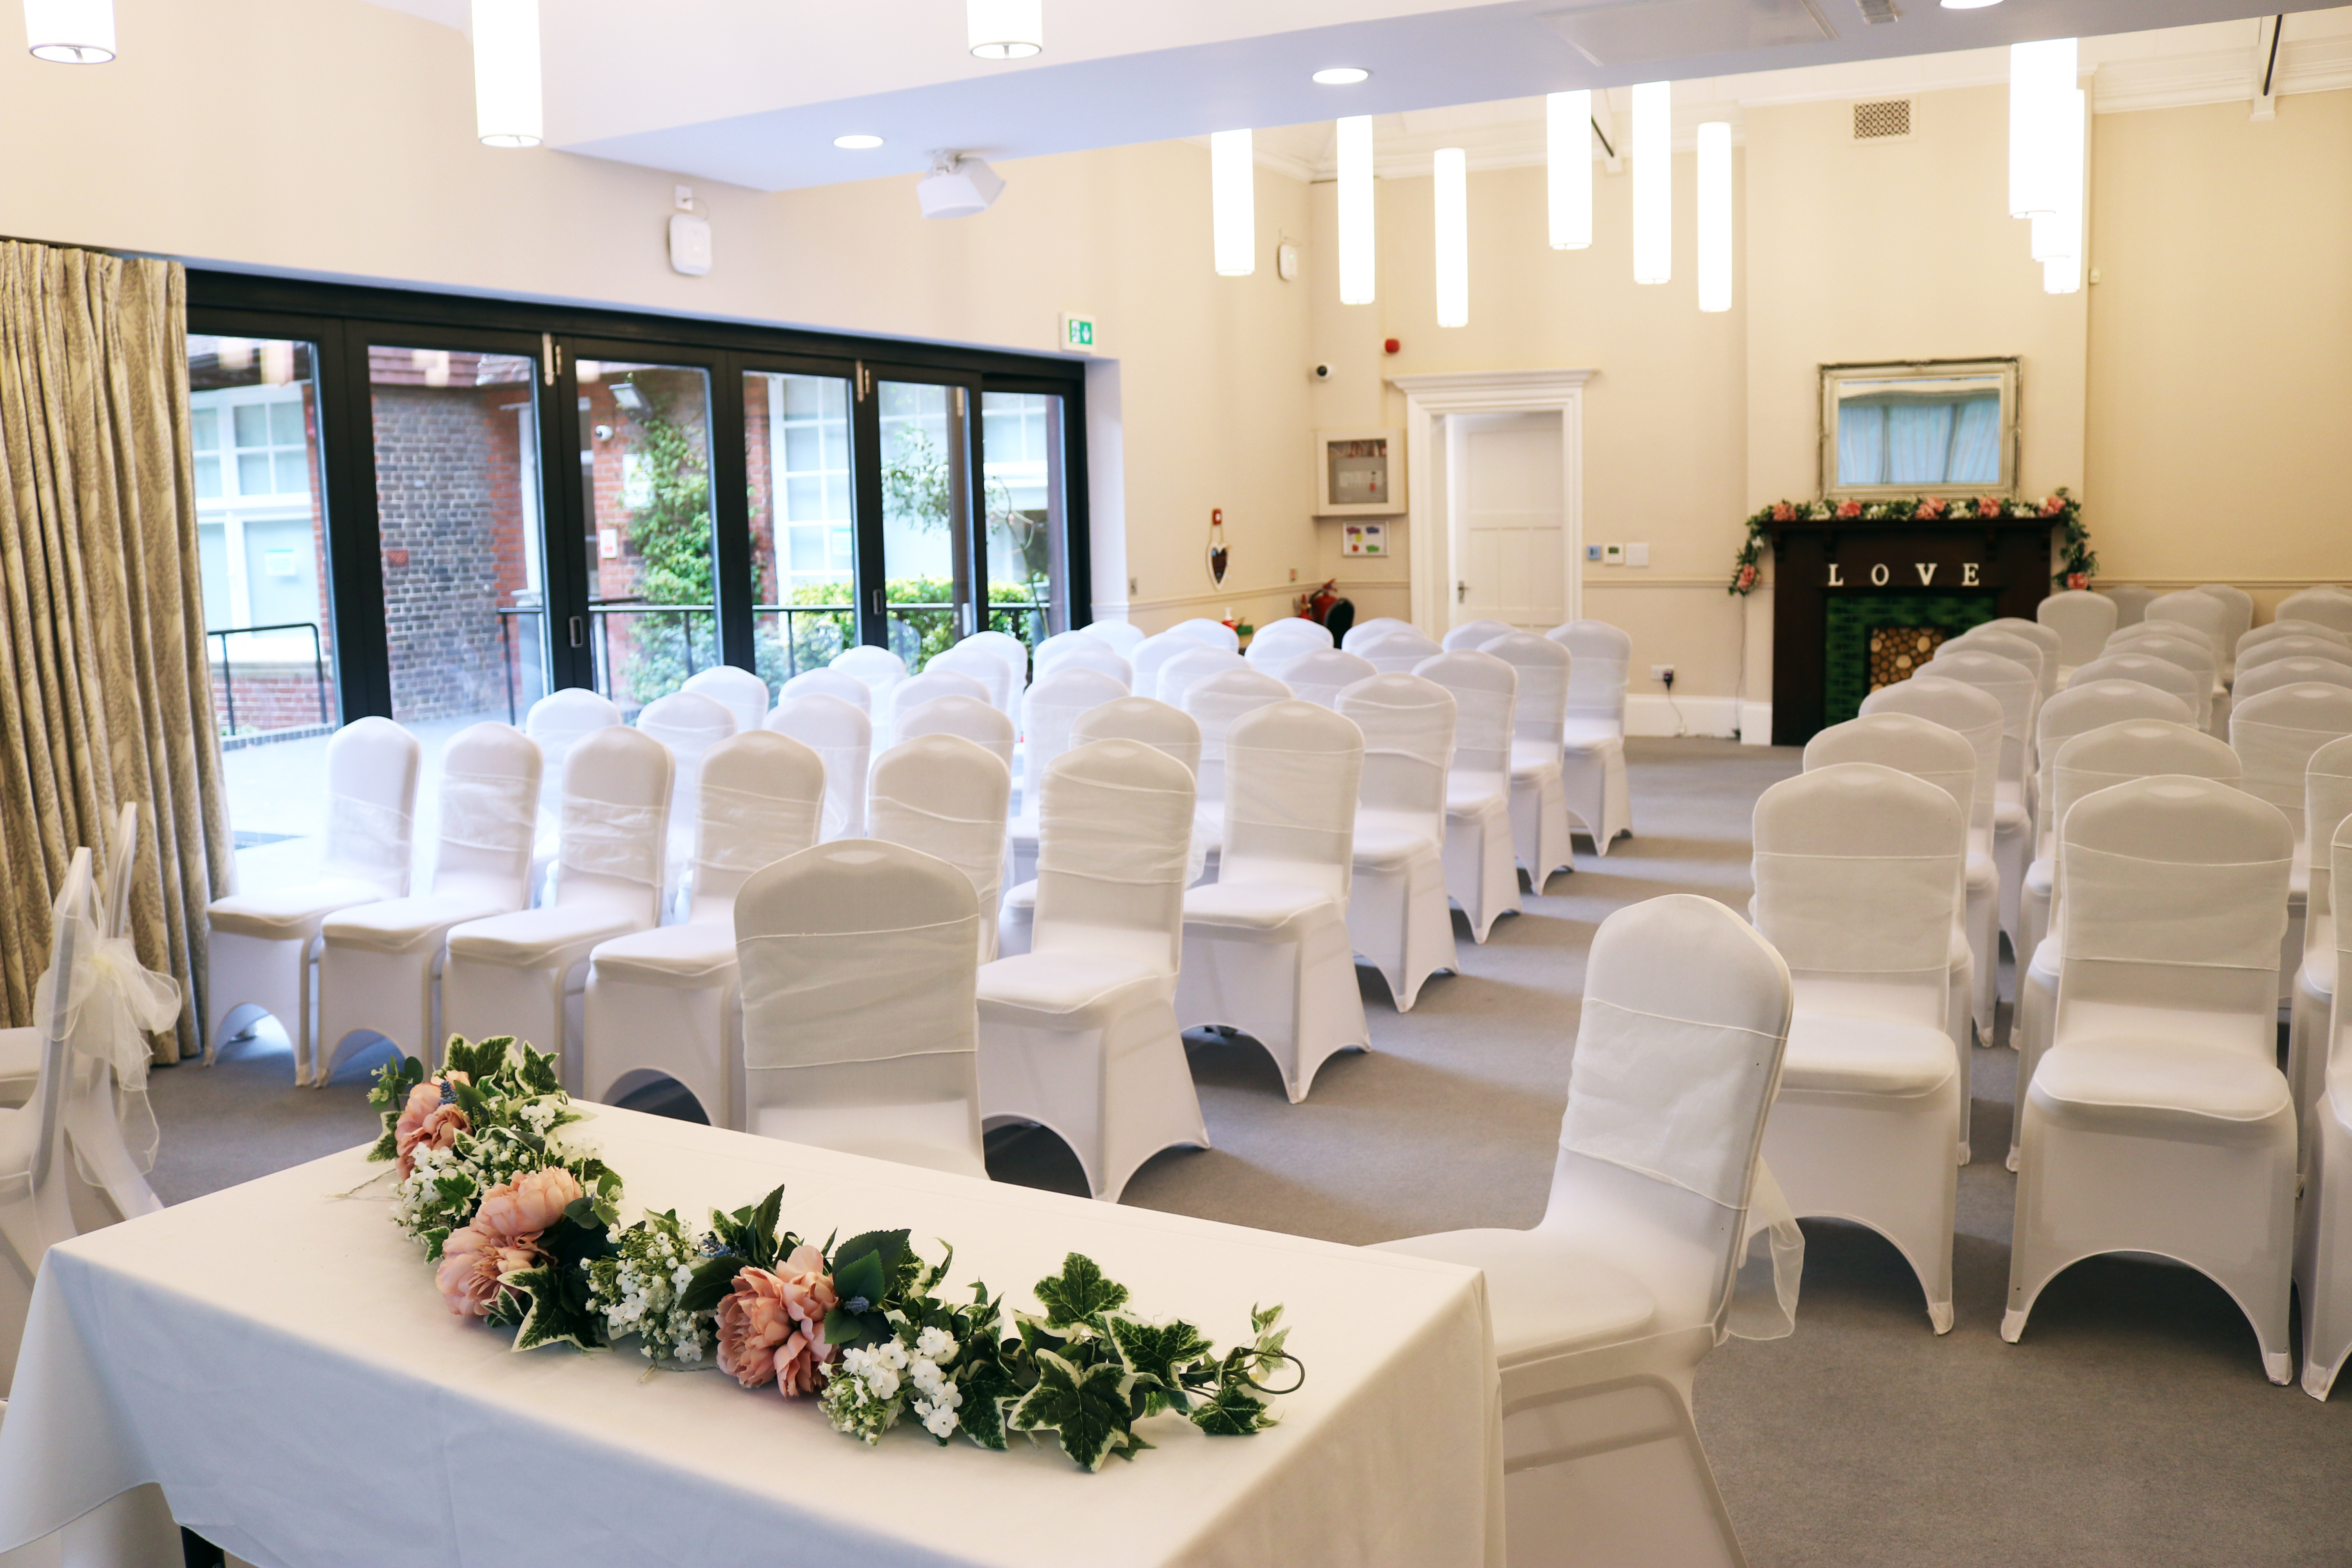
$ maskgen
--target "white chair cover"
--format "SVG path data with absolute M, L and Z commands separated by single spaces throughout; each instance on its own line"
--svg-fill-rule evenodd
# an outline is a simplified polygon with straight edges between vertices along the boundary
M 1187 707 L 1187 695 L 1195 685 L 1213 677 L 1240 670 L 1256 674 L 1239 653 L 1209 646 L 1197 646 L 1176 654 L 1161 666 L 1154 695 L 1158 700 L 1180 707 Z
M 995 645 L 980 643 L 976 637 L 968 637 L 932 658 L 926 665 L 923 679 L 936 673 L 950 673 L 970 678 L 983 687 L 983 698 L 1009 719 L 1017 711 L 1017 700 L 1022 683 L 1012 663 Z M 1026 662 L 1024 650 L 1020 672 L 1025 673 Z
M 992 628 L 977 631 L 965 637 L 956 647 L 992 652 L 1010 670 L 1012 675 L 1011 698 L 1013 710 L 1017 711 L 1020 698 L 1032 679 L 1032 650 L 1021 638 L 1008 632 Z
M 2277 808 L 2218 781 L 2164 774 L 2118 784 L 2079 800 L 2060 826 L 2063 953 L 2053 1039 L 2027 1089 L 2004 1340 L 2017 1342 L 2042 1287 L 2062 1268 L 2089 1255 L 2123 1250 L 2156 1252 L 2197 1268 L 2227 1289 L 2253 1326 L 2268 1377 L 2284 1384 L 2289 1376 L 2288 1317 L 2296 1150 L 2291 1091 L 2275 1063 L 2275 974 L 2294 830 Z
M 2307 682 L 2257 690 L 2236 706 L 2231 718 L 2231 742 L 2244 765 L 2244 789 L 2286 813 L 2294 827 L 2294 842 L 2287 905 L 2288 923 L 2281 955 L 2281 1003 L 2291 1002 L 2295 974 L 2303 963 L 2311 843 L 2307 838 L 2307 768 L 2314 754 L 2331 741 L 2352 732 L 2352 669 L 2344 685 Z
M 1360 681 L 1375 678 L 1381 672 L 1364 658 L 1335 648 L 1325 648 L 1298 655 L 1283 663 L 1280 677 L 1298 698 L 1337 710 L 1341 693 Z
M 1355 622 L 1339 641 L 1339 646 L 1343 651 L 1359 652 L 1361 644 L 1374 639 L 1396 629 L 1414 630 L 1411 622 L 1394 617 L 1381 616 Z
M 2251 594 L 2234 585 L 2222 584 L 2203 584 L 2194 591 L 2213 596 L 2223 605 L 2227 613 L 2223 624 L 2224 649 L 2233 648 L 2252 626 L 2256 605 Z
M 486 721 L 462 730 L 446 743 L 439 776 L 438 844 L 430 892 L 343 909 L 324 921 L 319 968 L 319 1069 L 314 1080 L 323 1087 L 345 1056 L 380 1035 L 404 1054 L 429 1059 L 439 1040 L 434 1019 L 436 982 L 447 933 L 457 923 L 528 908 L 531 899 L 535 834 L 543 769 L 541 751 L 528 736 L 503 723 Z
M 1286 670 L 1291 662 L 1305 655 L 1336 648 L 1328 629 L 1319 623 L 1299 616 L 1291 616 L 1271 621 L 1257 629 L 1244 655 L 1252 666 L 1276 678 L 1287 680 Z
M 1441 645 L 1444 651 L 1478 650 L 1497 638 L 1509 635 L 1519 629 L 1499 619 L 1475 619 L 1454 626 L 1444 635 Z
M 1181 655 L 1194 651 L 1204 645 L 1196 637 L 1174 632 L 1164 632 L 1147 637 L 1126 655 L 1131 667 L 1131 690 L 1137 696 L 1161 700 L 1159 689 L 1160 677 L 1164 666 Z
M 1972 648 L 2010 659 L 2031 669 L 2035 679 L 2035 709 L 2057 689 L 2054 667 L 2048 665 L 2040 639 L 2023 636 L 2012 627 L 2007 629 L 1994 623 L 1985 623 L 1945 642 L 1937 650 L 1937 657 L 1963 648 Z
M 874 760 L 867 820 L 872 837 L 907 846 L 956 867 L 971 881 L 976 896 L 978 962 L 986 963 L 996 956 L 999 910 L 1005 858 L 1010 776 L 1000 755 L 962 735 L 942 731 L 913 736 Z
M 1959 917 L 1967 824 L 1951 795 L 1933 784 L 1871 763 L 1843 763 L 1811 771 L 1768 788 L 1755 809 L 1756 926 L 1790 963 L 1796 1000 L 1778 1100 L 1765 1135 L 1765 1153 L 1795 1215 L 1843 1217 L 1875 1229 L 1897 1246 L 1918 1277 L 1935 1332 L 1948 1332 L 1952 1320 L 1951 1261 L 1962 1080 L 1948 1030 L 1947 994 L 1953 927 Z
M 2061 825 L 2076 804 L 2093 794 L 2138 778 L 2171 774 L 2213 779 L 2236 786 L 2243 773 L 2237 754 L 2226 744 L 2188 724 L 2162 718 L 2120 721 L 2084 732 L 2063 743 L 2052 773 L 2051 816 Z M 2049 904 L 2039 938 L 2019 968 L 2016 1021 L 2012 1039 L 2021 1053 L 2017 1072 L 2019 1103 L 2053 1037 L 2063 960 L 2063 860 L 2051 868 L 2048 888 Z M 2016 1170 L 2021 1156 L 2022 1117 L 2012 1118 L 2008 1167 Z
M 2241 644 L 2236 668 L 2241 677 L 2263 665 L 2292 658 L 2306 658 L 2352 665 L 2352 643 L 2339 637 L 2289 634 L 2272 637 L 2257 644 Z
M 666 839 L 675 768 L 671 749 L 639 729 L 618 727 L 598 731 L 572 746 L 566 759 L 554 904 L 468 921 L 450 930 L 443 984 L 443 1028 L 470 1039 L 509 1034 L 559 1058 L 568 1088 L 578 1089 L 584 1065 L 581 1017 L 591 953 L 602 942 L 660 924 Z
M 2246 653 L 2275 640 L 2293 637 L 2309 637 L 2336 647 L 2352 648 L 2352 636 L 2315 621 L 2282 617 L 2262 626 L 2252 627 L 2238 640 L 2237 650 L 2242 659 Z
M 2331 972 L 2332 1012 L 2317 1018 L 2312 1047 L 2319 1085 L 2307 1102 L 2298 1100 L 2304 1125 L 2309 1129 L 2294 1272 L 2304 1322 L 2302 1388 L 2314 1398 L 2325 1400 L 2352 1355 L 2352 1007 L 2340 999 L 2352 994 L 2352 922 L 2334 922 L 2333 940 L 2325 956 Z M 2325 858 L 2331 865 L 2330 883 L 2352 886 L 2352 816 L 2338 823 Z
M 648 704 L 639 712 L 636 728 L 669 747 L 675 763 L 664 886 L 666 907 L 677 901 L 692 861 L 702 757 L 711 747 L 737 732 L 734 713 L 720 701 L 681 690 Z
M 1009 782 L 1015 742 L 1013 721 L 983 699 L 960 694 L 935 697 L 910 707 L 901 702 L 896 728 L 898 743 L 930 735 L 953 735 L 971 742 L 992 753 L 1006 770 Z M 902 691 L 902 698 L 916 686 L 911 680 Z
M 2161 595 L 2148 604 L 2144 618 L 2150 622 L 2188 625 L 2199 631 L 2222 661 L 2216 673 L 2226 685 L 2230 674 L 2225 658 L 2233 652 L 2237 636 L 2246 627 L 2236 624 L 2235 609 L 2210 593 L 2193 589 Z
M 2347 818 L 2352 816 L 2352 735 L 2331 740 L 2312 753 L 2305 771 L 2305 856 L 2308 862 L 2303 949 L 2292 996 L 2287 1072 L 2295 1097 L 2298 1127 L 2310 1125 L 2313 1108 L 2326 1090 L 2327 1027 L 2336 995 L 2337 942 L 2341 940 L 2334 910 L 2331 845 Z M 2314 1147 L 2306 1143 L 2300 1152 L 2306 1163 Z
M 1286 700 L 1255 708 L 1234 720 L 1225 740 L 1231 774 L 1218 880 L 1187 892 L 1184 906 L 1184 946 L 1175 1004 L 1180 1026 L 1227 1025 L 1257 1040 L 1276 1060 L 1293 1104 L 1305 1097 L 1321 1063 L 1342 1049 L 1369 1049 L 1368 1033 L 1348 931 L 1354 831 L 1365 738 L 1351 720 L 1314 703 Z
M 271 892 L 225 897 L 209 904 L 205 1003 L 206 1061 L 213 1061 L 230 1019 L 248 1006 L 276 1016 L 294 1046 L 297 1085 L 312 1081 L 315 1048 L 311 1026 L 315 941 L 327 916 L 355 905 L 402 897 L 409 891 L 415 796 L 423 756 L 416 738 L 387 719 L 368 716 L 343 726 L 327 744 L 327 825 L 317 881 Z
M 884 711 L 889 715 L 888 734 L 898 739 L 898 716 L 937 698 L 950 695 L 963 696 L 993 706 L 988 686 L 975 678 L 952 669 L 927 667 L 921 674 L 912 675 L 894 688 Z
M 1146 635 L 1141 629 L 1125 621 L 1096 620 L 1080 628 L 1086 634 L 1105 641 L 1124 657 L 1131 657 L 1135 649 L 1145 638 Z
M 1172 1005 L 1179 963 L 1193 791 L 1192 776 L 1179 761 L 1150 746 L 1125 741 L 1094 741 L 1066 752 L 1045 773 L 1032 951 L 984 965 L 979 980 L 982 1098 L 988 1123 L 1027 1121 L 1050 1127 L 1077 1155 L 1095 1196 L 1115 1201 L 1142 1163 L 1166 1146 L 1208 1144 Z
M 1227 731 L 1243 714 L 1291 698 L 1290 690 L 1283 682 L 1237 661 L 1232 666 L 1207 675 L 1190 684 L 1180 706 L 1199 723 L 1202 749 L 1197 771 L 1196 839 L 1213 854 L 1221 840 L 1224 790 L 1224 746 Z M 1171 676 L 1182 667 L 1181 659 L 1169 668 Z
M 780 709 L 786 703 L 799 697 L 810 695 L 825 695 L 845 701 L 871 719 L 875 694 L 865 681 L 836 668 L 829 666 L 803 672 L 790 679 L 779 689 L 776 707 Z
M 2085 590 L 2066 590 L 2047 596 L 2036 605 L 2036 620 L 2058 633 L 2063 644 L 2059 661 L 2062 675 L 2097 658 L 2117 623 L 2117 606 L 2113 597 Z
M 1381 673 L 1412 673 L 1421 664 L 1444 651 L 1439 644 L 1408 626 L 1390 626 L 1377 636 L 1357 641 L 1352 629 L 1345 650 L 1357 655 L 1373 665 Z
M 0 1110 L 0 1242 L 14 1255 L 16 1268 L 0 1269 L 0 1370 L 16 1365 L 32 1289 L 48 1247 L 76 1235 L 64 1165 L 67 1108 L 75 1071 L 73 1049 L 76 991 L 91 995 L 89 984 L 81 979 L 83 942 L 90 940 L 100 902 L 89 848 L 76 847 L 52 906 L 49 964 L 36 984 L 34 1005 L 33 1085 L 24 1106 Z
M 732 1064 L 739 1055 L 742 1016 L 732 915 L 739 890 L 752 873 L 816 843 L 825 795 L 824 764 L 813 748 L 763 728 L 720 742 L 706 755 L 697 828 L 694 898 L 685 923 L 622 935 L 595 946 L 585 988 L 583 1081 L 586 1098 L 610 1102 L 664 1077 L 688 1090 L 714 1125 L 740 1126 L 742 1115 Z
M 2205 691 L 2205 726 L 2211 727 L 2224 711 L 2216 706 L 2224 700 L 2218 651 L 2196 627 L 2179 620 L 2148 620 L 2134 627 L 2121 629 L 2109 640 L 2108 654 L 2127 652 L 2175 663 L 2193 674 Z
M 625 721 L 617 705 L 602 694 L 583 688 L 569 688 L 552 691 L 531 705 L 524 719 L 524 731 L 538 744 L 542 755 L 540 837 L 542 844 L 536 857 L 535 868 L 542 874 L 554 855 L 557 815 L 560 809 L 562 766 L 572 744 L 598 729 L 620 725 Z M 536 895 L 541 880 L 535 876 L 533 889 Z
M 2202 729 L 2210 692 L 2192 670 L 2163 659 L 2138 653 L 2109 653 L 2076 668 L 2068 679 L 2068 689 L 2101 680 L 2124 679 L 2148 685 L 2174 696 L 2190 710 L 2192 721 Z
M 1410 1010 L 1423 982 L 1433 973 L 1459 967 L 1444 881 L 1447 779 L 1453 758 L 1456 704 L 1446 689 L 1412 675 L 1389 673 L 1347 688 L 1337 710 L 1356 722 L 1364 736 L 1364 760 L 1357 808 L 1349 927 L 1355 948 L 1382 972 L 1400 1012 Z
M 971 880 L 952 865 L 896 843 L 862 840 L 816 846 L 754 874 L 738 896 L 735 921 L 743 996 L 742 1073 L 748 1131 L 983 1178 L 974 994 L 980 915 Z
M 1173 633 L 1238 655 L 1240 650 L 1239 636 L 1235 628 L 1222 622 L 1202 617 L 1193 617 L 1180 622 L 1170 630 Z
M 1475 941 L 1484 943 L 1496 917 L 1521 910 L 1511 833 L 1510 807 L 1512 741 L 1518 679 L 1517 668 L 1489 654 L 1459 649 L 1425 659 L 1412 673 L 1444 688 L 1456 703 L 1454 756 L 1448 777 L 1446 843 L 1444 857 L 1448 894 L 1467 915 Z
M 868 760 L 872 745 L 872 727 L 865 712 L 838 699 L 815 694 L 782 700 L 764 727 L 803 742 L 824 761 L 826 790 L 821 840 L 864 837 L 864 809 Z
M 2313 684 L 2352 689 L 2352 666 L 2330 658 L 2296 657 L 2274 660 L 2242 672 L 2234 699 L 2239 703 L 2298 684 Z
M 2322 584 L 2301 590 L 2283 599 L 2274 610 L 2274 620 L 2296 619 L 2312 621 L 2352 637 L 2352 591 L 2335 584 Z
M 1067 669 L 1087 669 L 1116 680 L 1123 693 L 1132 689 L 1135 674 L 1127 658 L 1111 647 L 1109 641 L 1083 630 L 1058 635 L 1040 647 L 1036 658 L 1036 685 L 1042 685 L 1048 676 Z
M 1515 700 L 1511 770 L 1511 808 L 1515 857 L 1529 871 L 1531 887 L 1540 893 L 1555 869 L 1573 869 L 1562 763 L 1565 736 L 1565 708 L 1571 678 L 1571 654 L 1561 642 L 1521 631 L 1513 631 L 1486 642 L 1481 650 L 1511 664 L 1519 677 Z
M 720 702 L 734 716 L 736 734 L 760 730 L 770 707 L 770 693 L 766 683 L 758 674 L 731 666 L 720 665 L 702 669 L 688 679 L 680 689 Z
M 1504 1405 L 1507 1538 L 1541 1552 L 1567 1539 L 1608 1542 L 1604 1562 L 1738 1563 L 1740 1551 L 1691 1420 L 1685 1394 L 1696 1364 L 1727 1334 L 1770 1338 L 1792 1327 L 1803 1242 L 1758 1152 L 1790 1023 L 1790 981 L 1777 953 L 1719 903 L 1675 894 L 1613 912 L 1595 936 L 1549 1203 L 1534 1231 L 1471 1230 L 1384 1243 L 1389 1249 L 1481 1268 L 1486 1279 Z M 1771 1228 L 1774 1282 L 1752 1293 L 1740 1264 L 1751 1235 Z
M 1024 699 L 1023 816 L 1031 821 L 1033 840 L 1036 789 L 1034 781 L 1043 777 L 1044 769 L 1072 745 L 1072 731 L 1080 715 L 1096 707 L 1127 697 L 1125 683 L 1116 676 L 1078 661 L 1056 661 L 1044 671 Z
M 2119 584 L 2100 590 L 2117 608 L 2117 626 L 2139 624 L 2144 618 L 2147 605 L 2158 596 L 2154 590 L 2137 584 Z
M 1592 838 L 1596 854 L 1605 857 L 1615 838 L 1631 833 L 1630 790 L 1623 749 L 1625 703 L 1633 642 L 1627 632 L 1603 622 L 1588 619 L 1568 622 L 1544 634 L 1569 649 L 1572 657 L 1564 722 L 1563 779 L 1567 809 L 1573 824 Z
M 856 679 L 867 687 L 869 694 L 868 712 L 877 718 L 888 714 L 892 691 L 908 676 L 905 661 L 887 648 L 863 645 L 845 649 L 829 662 L 831 668 Z

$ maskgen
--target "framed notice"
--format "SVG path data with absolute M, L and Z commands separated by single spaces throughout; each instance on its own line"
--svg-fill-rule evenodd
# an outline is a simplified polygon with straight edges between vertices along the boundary
M 1314 439 L 1318 492 L 1316 515 L 1343 517 L 1394 514 L 1404 509 L 1403 436 L 1402 430 L 1375 428 L 1317 432 Z

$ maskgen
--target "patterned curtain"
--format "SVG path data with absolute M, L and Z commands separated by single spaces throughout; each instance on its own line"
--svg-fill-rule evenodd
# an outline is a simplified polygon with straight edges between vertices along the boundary
M 32 1024 L 32 995 L 49 942 L 49 905 L 78 845 L 103 851 L 107 824 L 125 800 L 142 808 L 131 920 L 141 962 L 180 981 L 184 1007 L 178 1026 L 155 1037 L 160 1061 L 199 1049 L 207 902 L 230 889 L 234 864 L 206 659 L 190 450 L 184 269 L 174 263 L 0 241 L 0 1011 L 13 1026 Z

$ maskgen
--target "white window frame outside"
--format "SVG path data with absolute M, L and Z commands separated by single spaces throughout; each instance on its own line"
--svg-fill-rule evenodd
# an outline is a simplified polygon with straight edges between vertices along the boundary
M 251 591 L 245 532 L 247 523 L 312 521 L 319 475 L 307 429 L 301 447 L 309 488 L 298 497 L 280 492 L 248 498 L 238 491 L 233 410 L 241 405 L 290 404 L 301 407 L 306 383 L 298 381 L 195 391 L 190 394 L 191 413 L 206 408 L 219 409 L 220 446 L 210 450 L 217 455 L 222 495 L 197 500 L 198 525 L 222 525 L 231 625 L 252 625 Z M 311 663 L 314 649 L 310 637 L 298 633 L 236 636 L 228 655 L 235 663 Z M 313 583 L 323 594 L 314 556 Z M 278 445 L 271 444 L 273 473 Z

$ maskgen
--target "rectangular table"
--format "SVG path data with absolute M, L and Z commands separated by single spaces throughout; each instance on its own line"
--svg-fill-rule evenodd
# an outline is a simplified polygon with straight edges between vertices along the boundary
M 676 1205 L 683 1216 L 748 1204 L 783 1181 L 783 1226 L 814 1238 L 905 1226 L 926 1258 L 957 1247 L 944 1295 L 982 1278 L 1013 1307 L 1036 1310 L 1030 1288 L 1076 1249 L 1130 1287 L 1141 1313 L 1186 1317 L 1222 1347 L 1247 1338 L 1249 1308 L 1281 1301 L 1307 1382 L 1276 1405 L 1282 1425 L 1251 1438 L 1211 1438 L 1172 1414 L 1139 1426 L 1156 1449 L 1087 1475 L 1049 1444 L 991 1454 L 959 1437 L 941 1450 L 908 1418 L 876 1449 L 831 1430 L 814 1401 L 741 1389 L 718 1372 L 649 1373 L 632 1339 L 615 1353 L 509 1350 L 510 1334 L 446 1310 L 421 1253 L 388 1220 L 387 1181 L 340 1196 L 380 1171 L 354 1149 L 57 1247 L 39 1277 L 0 1442 L 0 1550 L 42 1536 L 133 1486 L 159 1481 L 178 1521 L 262 1568 L 556 1563 L 573 1568 L 830 1560 L 875 1568 L 901 1564 L 1465 1564 L 1502 1563 L 1500 1409 L 1482 1276 L 1467 1268 L 955 1176 L 600 1107 L 572 1135 L 598 1150 L 628 1183 L 622 1217 Z

